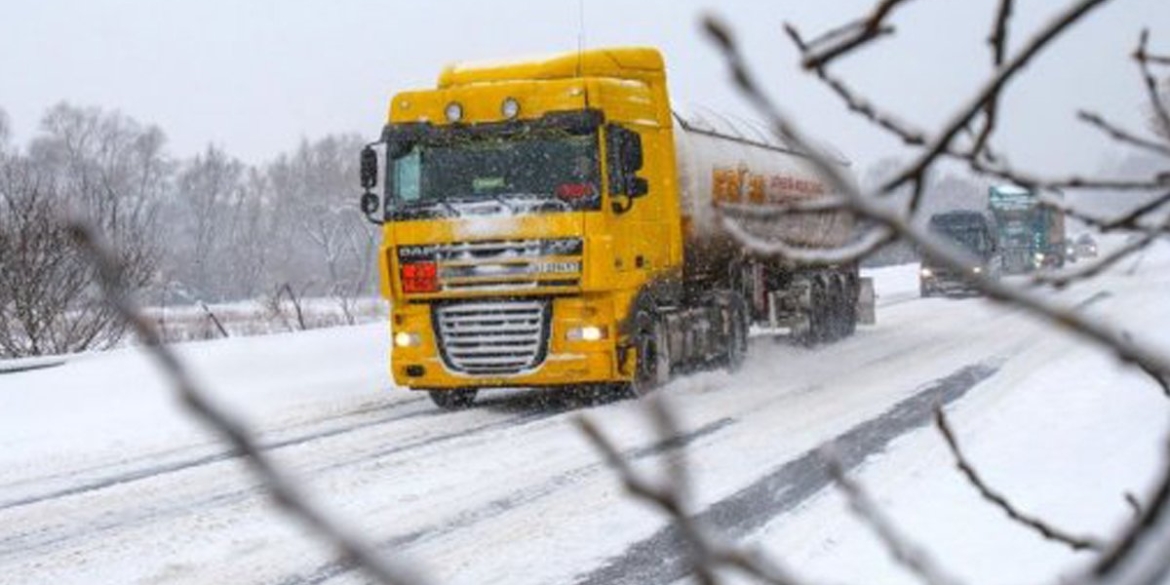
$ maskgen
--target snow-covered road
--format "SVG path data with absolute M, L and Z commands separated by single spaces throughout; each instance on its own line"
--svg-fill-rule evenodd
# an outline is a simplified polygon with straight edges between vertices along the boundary
M 1141 492 L 1158 460 L 1167 403 L 1150 381 L 1084 345 L 984 299 L 916 299 L 913 266 L 879 271 L 879 323 L 838 344 L 810 350 L 756 337 L 743 371 L 702 373 L 679 380 L 663 389 L 685 423 L 681 439 L 663 445 L 651 432 L 636 401 L 585 405 L 535 392 L 483 393 L 474 410 L 440 413 L 425 396 L 395 389 L 385 378 L 386 332 L 380 325 L 183 345 L 182 350 L 216 397 L 258 429 L 270 450 L 324 506 L 340 515 L 382 549 L 443 583 L 668 583 L 686 574 L 662 517 L 628 498 L 572 424 L 574 415 L 587 414 L 620 440 L 627 455 L 649 471 L 684 448 L 696 479 L 694 511 L 728 537 L 758 542 L 809 575 L 833 581 L 898 582 L 903 577 L 841 507 L 814 452 L 830 442 L 902 524 L 925 535 L 962 576 L 987 580 L 1007 575 L 983 559 L 1013 558 L 1025 575 L 1039 575 L 1077 559 L 1070 553 L 1027 534 L 981 502 L 954 471 L 939 438 L 927 425 L 932 406 L 942 403 L 952 411 L 962 439 L 1003 488 L 1086 531 L 1102 533 L 1126 517 L 1124 491 Z M 78 357 L 59 367 L 0 375 L 0 583 L 362 583 L 362 578 L 269 504 L 241 463 L 184 414 L 149 362 L 132 349 Z M 1158 248 L 1133 276 L 1120 272 L 1060 294 L 1062 302 L 1081 305 L 1170 348 L 1170 252 Z

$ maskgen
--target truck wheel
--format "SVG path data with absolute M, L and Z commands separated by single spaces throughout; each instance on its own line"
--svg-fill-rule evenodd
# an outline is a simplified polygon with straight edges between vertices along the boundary
M 626 394 L 636 399 L 651 392 L 664 382 L 669 372 L 669 360 L 661 331 L 661 324 L 653 314 L 645 310 L 639 310 L 634 319 L 635 331 L 634 343 L 637 361 L 635 365 L 634 379 L 625 385 Z
M 474 402 L 477 393 L 477 389 L 458 389 L 456 390 L 432 390 L 428 392 L 431 399 L 436 405 L 445 410 L 457 410 L 470 407 Z

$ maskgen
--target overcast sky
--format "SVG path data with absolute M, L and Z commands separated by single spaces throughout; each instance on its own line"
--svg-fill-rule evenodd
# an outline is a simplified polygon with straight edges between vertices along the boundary
M 899 152 L 896 144 L 848 115 L 834 97 L 796 68 L 796 53 L 780 28 L 788 20 L 810 35 L 867 10 L 874 0 L 722 0 L 429 0 L 318 0 L 32 0 L 6 3 L 0 28 L 0 107 L 7 111 L 18 142 L 31 138 L 45 109 L 60 101 L 114 109 L 164 129 L 173 155 L 189 156 L 212 142 L 250 162 L 262 162 L 308 138 L 350 130 L 375 139 L 383 122 L 389 94 L 402 89 L 430 86 L 446 62 L 502 58 L 574 50 L 583 31 L 586 47 L 631 44 L 656 46 L 664 50 L 673 99 L 751 118 L 751 110 L 728 85 L 725 67 L 699 30 L 698 20 L 706 11 L 723 16 L 741 36 L 746 51 L 778 103 L 801 119 L 804 129 L 832 143 L 863 169 L 875 160 Z M 1011 86 L 1000 144 L 1016 165 L 1051 170 L 1091 170 L 1117 154 L 1093 132 L 1072 121 L 1078 107 L 1096 110 L 1143 131 L 1143 86 L 1130 58 L 1142 27 L 1154 27 L 1153 47 L 1170 53 L 1170 0 L 1113 0 L 1030 67 L 1026 81 Z M 883 106 L 926 129 L 940 125 L 991 69 L 985 43 L 996 0 L 921 0 L 904 9 L 894 21 L 900 32 L 836 69 Z M 1063 0 L 1018 0 L 1012 47 L 1070 2 Z

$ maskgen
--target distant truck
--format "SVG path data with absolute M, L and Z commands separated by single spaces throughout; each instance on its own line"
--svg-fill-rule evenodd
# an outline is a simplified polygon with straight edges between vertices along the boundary
M 942 265 L 929 256 L 923 256 L 920 271 L 920 293 L 923 298 L 941 294 L 969 293 L 978 290 L 972 285 L 971 276 L 977 274 L 997 274 L 999 270 L 996 239 L 987 216 L 983 212 L 968 210 L 957 210 L 933 215 L 929 221 L 929 229 L 944 240 L 957 246 L 969 256 L 972 263 L 961 272 Z
M 581 51 L 527 61 L 453 65 L 442 71 L 437 87 L 399 93 L 392 98 L 381 140 L 387 155 L 384 191 L 377 195 L 378 155 L 371 145 L 362 151 L 363 212 L 384 228 L 379 260 L 383 294 L 392 301 L 391 371 L 397 385 L 426 392 L 443 409 L 469 406 L 480 389 L 507 387 L 612 388 L 637 395 L 679 373 L 720 364 L 735 366 L 743 359 L 749 326 L 758 323 L 786 329 L 803 343 L 823 343 L 851 334 L 860 318 L 872 312 L 872 295 L 855 262 L 805 267 L 743 246 L 726 224 L 739 216 L 738 229 L 759 241 L 812 249 L 840 246 L 854 237 L 852 219 L 838 210 L 777 214 L 783 207 L 835 197 L 833 185 L 815 169 L 808 156 L 765 130 L 711 113 L 687 116 L 672 109 L 662 55 L 649 47 Z M 847 175 L 847 162 L 833 162 Z
M 1063 266 L 1066 254 L 1064 215 L 1057 210 L 1041 204 L 1035 193 L 1017 185 L 992 186 L 989 190 L 989 208 L 995 221 L 1003 274 L 1021 274 L 1044 268 L 1054 268 Z

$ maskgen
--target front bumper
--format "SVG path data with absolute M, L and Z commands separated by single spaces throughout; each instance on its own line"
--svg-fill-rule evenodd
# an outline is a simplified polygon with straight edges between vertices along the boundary
M 445 389 L 499 387 L 539 387 L 564 386 L 621 381 L 628 378 L 619 368 L 615 325 L 611 303 L 604 297 L 564 297 L 550 300 L 550 315 L 545 349 L 539 363 L 515 373 L 497 374 L 474 374 L 457 370 L 441 353 L 441 341 L 435 330 L 434 306 L 428 303 L 410 303 L 395 308 L 392 318 L 392 344 L 390 366 L 392 377 L 397 385 L 414 389 Z M 569 339 L 568 330 L 586 325 L 601 326 L 606 330 L 605 338 L 594 341 Z M 413 346 L 401 347 L 393 343 L 393 336 L 405 331 L 417 340 Z

